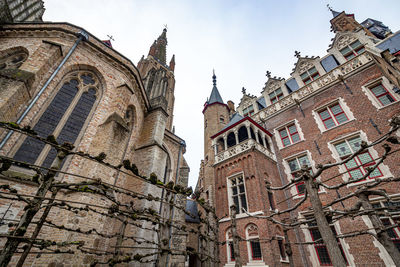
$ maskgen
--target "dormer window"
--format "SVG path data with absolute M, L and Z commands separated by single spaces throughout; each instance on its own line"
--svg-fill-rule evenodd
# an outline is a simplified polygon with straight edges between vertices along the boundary
M 282 98 L 283 98 L 283 93 L 281 88 L 278 89 L 269 94 L 269 97 L 272 104 L 276 103 L 276 102 Z
M 244 118 L 246 116 L 250 116 L 254 114 L 254 109 L 253 105 L 248 106 L 247 108 L 243 109 L 243 114 Z
M 315 67 L 313 67 L 308 70 L 300 75 L 301 78 L 305 85 L 309 84 L 310 83 L 316 79 L 320 77 L 320 75 Z
M 365 51 L 365 47 L 361 44 L 361 42 L 357 40 L 339 51 L 343 54 L 342 55 L 347 59 L 345 60 L 349 60 L 360 54 Z

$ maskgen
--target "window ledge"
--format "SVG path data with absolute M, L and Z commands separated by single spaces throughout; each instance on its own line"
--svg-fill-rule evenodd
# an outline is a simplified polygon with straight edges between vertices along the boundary
M 341 124 L 335 126 L 331 128 L 323 130 L 324 131 L 321 131 L 322 134 L 337 128 L 344 125 L 356 120 L 355 118 L 352 119 L 347 121 Z
M 305 141 L 305 139 L 303 139 L 295 143 L 293 143 L 284 147 L 279 148 L 279 150 L 282 150 L 295 145 Z
M 384 106 L 381 106 L 377 109 L 380 110 L 381 110 L 393 105 L 399 103 L 399 100 L 396 100 L 396 101 Z M 383 105 L 381 104 L 379 103 L 379 105 Z
M 289 260 L 287 259 L 280 259 L 280 262 L 285 263 L 289 263 Z
M 347 188 L 349 188 L 357 186 L 368 183 L 373 182 L 374 182 L 379 179 L 382 180 L 388 179 L 389 178 L 393 178 L 391 177 L 383 177 L 385 176 L 381 177 L 375 178 L 364 180 L 366 181 L 361 181 L 353 183 L 347 185 Z
M 247 217 L 251 217 L 245 213 L 241 213 L 236 216 L 236 219 L 246 218 Z M 265 213 L 262 211 L 254 211 L 256 212 L 251 212 L 249 213 L 251 216 L 262 215 Z M 225 217 L 227 218 L 223 218 L 219 220 L 219 223 L 230 221 L 232 219 L 229 217 Z

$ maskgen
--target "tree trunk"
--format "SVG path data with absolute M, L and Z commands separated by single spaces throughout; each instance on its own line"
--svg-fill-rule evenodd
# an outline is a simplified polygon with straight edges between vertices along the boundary
M 231 229 L 233 242 L 233 246 L 235 262 L 235 267 L 242 267 L 241 258 L 240 259 L 239 235 L 237 234 L 236 215 L 236 209 L 235 205 L 233 205 L 230 207 L 231 215 Z M 228 246 L 230 245 L 228 244 L 227 244 Z
M 32 220 L 39 210 L 43 201 L 43 197 L 45 197 L 54 180 L 55 175 L 57 174 L 56 170 L 60 169 L 62 162 L 65 157 L 65 152 L 59 151 L 56 158 L 55 162 L 51 165 L 51 170 L 44 176 L 43 181 L 40 185 L 36 193 L 37 198 L 33 199 L 30 204 L 27 205 L 24 213 L 21 218 L 19 223 L 13 233 L 13 236 L 22 237 L 24 236 Z M 23 239 L 8 237 L 5 245 L 0 255 L 0 267 L 6 267 Z
M 288 230 L 285 228 L 283 229 L 285 241 L 284 248 L 285 246 L 285 252 L 288 256 L 289 261 L 289 265 L 290 267 L 294 267 L 293 256 L 293 251 L 292 251 L 289 239 L 287 232 Z
M 375 213 L 369 213 L 368 216 L 371 221 L 373 226 L 377 233 L 377 237 L 378 241 L 382 244 L 388 253 L 391 257 L 395 265 L 395 266 L 399 267 L 400 265 L 400 253 L 396 246 L 394 244 L 390 237 L 385 229 L 385 227 L 379 218 Z M 362 193 L 358 196 L 361 202 L 361 204 L 364 210 L 373 210 L 373 208 L 370 202 L 369 203 L 368 193 L 367 192 L 363 193 Z
M 164 201 L 165 201 L 162 213 L 161 215 L 163 218 L 163 224 L 160 224 L 159 229 L 159 237 L 158 241 L 159 243 L 159 247 L 161 250 L 157 265 L 159 267 L 165 267 L 169 266 L 169 262 L 168 264 L 169 259 L 170 249 L 169 244 L 171 235 L 170 234 L 170 228 L 168 223 L 166 222 L 172 223 L 172 209 L 170 204 L 169 204 L 171 200 L 173 197 L 172 193 L 166 191 L 166 193 Z
M 330 258 L 334 267 L 341 267 L 346 266 L 346 262 L 342 254 L 336 238 L 327 220 L 323 210 L 322 204 L 319 198 L 317 185 L 313 181 L 307 174 L 303 175 L 305 182 L 306 189 L 314 212 L 314 216 L 319 230 L 325 245 L 326 245 Z

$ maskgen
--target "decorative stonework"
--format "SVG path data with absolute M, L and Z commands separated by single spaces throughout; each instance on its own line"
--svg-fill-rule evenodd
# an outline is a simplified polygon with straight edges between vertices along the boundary
M 334 41 L 334 46 L 336 46 L 338 50 L 340 50 L 344 48 L 344 47 L 357 40 L 357 39 L 354 35 L 350 34 L 346 34 L 337 38 L 335 42 Z
M 314 63 L 313 65 L 312 62 L 308 61 L 304 61 L 302 62 L 298 65 L 298 69 L 299 73 L 302 73 L 313 67 L 314 67 Z

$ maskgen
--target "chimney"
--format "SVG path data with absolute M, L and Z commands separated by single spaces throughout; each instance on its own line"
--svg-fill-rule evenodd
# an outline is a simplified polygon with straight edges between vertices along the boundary
M 227 103 L 229 110 L 230 117 L 235 111 L 234 101 L 233 103 L 233 101 L 229 100 Z

